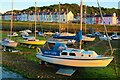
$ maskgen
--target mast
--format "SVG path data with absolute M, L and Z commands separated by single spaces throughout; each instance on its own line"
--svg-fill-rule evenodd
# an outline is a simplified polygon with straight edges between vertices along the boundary
M 87 21 L 86 16 L 87 18 L 86 14 L 86 10 L 87 6 L 85 6 L 85 36 L 86 34 L 86 29 Z
M 10 30 L 10 34 L 12 34 L 12 30 L 13 24 L 13 0 L 12 1 L 12 7 L 11 18 L 11 24 L 10 28 L 11 26 Z M 10 36 L 10 39 L 12 39 L 12 36 Z
M 30 19 L 30 10 L 28 13 L 28 20 L 29 28 L 27 29 L 30 29 L 30 23 L 29 25 Z
M 36 38 L 36 4 L 37 0 L 35 2 L 35 40 Z
M 104 18 L 103 17 L 101 8 L 99 3 L 98 0 L 97 1 L 97 2 L 100 12 L 101 17 L 104 23 Z M 111 55 L 113 55 L 113 50 L 110 40 L 108 39 L 109 47 L 110 45 Z M 105 32 L 107 36 L 107 38 L 109 38 L 107 31 L 106 25 L 103 23 L 104 25 Z
M 83 16 L 82 11 L 82 0 L 81 0 L 80 5 L 80 32 L 82 32 L 82 14 Z M 82 40 L 80 40 L 80 46 L 79 47 L 81 51 L 82 48 Z
M 66 19 L 67 23 L 67 34 L 68 32 L 68 7 L 67 9 Z
M 61 19 L 60 14 L 60 0 L 59 1 L 59 34 L 60 32 L 60 27 L 61 23 L 60 22 Z

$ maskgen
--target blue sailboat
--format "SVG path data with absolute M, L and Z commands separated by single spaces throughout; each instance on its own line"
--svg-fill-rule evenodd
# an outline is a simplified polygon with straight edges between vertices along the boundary
M 40 48 L 36 54 L 36 57 L 41 60 L 46 62 L 58 65 L 66 66 L 71 67 L 105 67 L 110 64 L 110 63 L 113 59 L 113 56 L 108 56 L 98 55 L 95 51 L 91 50 L 87 50 L 87 51 L 81 48 L 82 44 L 82 0 L 81 1 L 81 17 L 80 30 L 77 34 L 77 35 L 76 39 L 80 42 L 80 46 L 79 48 L 81 49 L 69 48 L 66 46 L 66 44 L 59 43 L 55 43 L 55 45 L 47 45 L 48 48 Z
M 55 39 L 68 39 L 68 40 L 76 40 L 76 36 L 77 34 L 68 33 L 68 21 L 67 21 L 67 32 L 57 34 L 53 35 L 53 38 L 55 38 Z M 94 37 L 88 37 L 86 35 L 82 35 L 83 39 L 82 39 L 83 41 L 94 41 L 95 39 Z M 59 20 L 59 27 L 60 27 L 60 20 Z M 60 28 L 59 28 L 59 32 L 60 32 Z M 70 42 L 72 43 L 76 41 Z M 68 12 L 68 9 L 67 9 L 67 12 Z M 59 5 L 60 6 L 60 5 Z M 60 10 L 59 10 L 60 11 Z M 59 13 L 60 13 L 60 12 Z M 67 18 L 66 18 L 67 19 Z
M 12 1 L 12 6 L 11 19 L 10 32 L 11 33 L 7 36 L 11 37 L 9 39 L 7 38 L 3 38 L 1 42 L 0 41 L 0 45 L 1 45 L 5 48 L 2 50 L 6 51 L 8 47 L 9 51 L 13 51 L 13 48 L 17 47 L 18 43 L 18 42 L 12 40 L 12 37 L 18 36 L 18 34 L 14 32 L 14 34 L 12 30 L 13 26 L 13 0 Z

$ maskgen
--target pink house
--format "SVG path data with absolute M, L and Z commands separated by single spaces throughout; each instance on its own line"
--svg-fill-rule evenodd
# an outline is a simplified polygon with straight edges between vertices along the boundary
M 94 23 L 97 24 L 101 24 L 112 25 L 117 24 L 117 20 L 116 22 L 117 18 L 115 12 L 113 15 L 109 14 L 103 15 L 103 19 L 102 21 L 101 15 L 96 15 L 92 18 L 94 18 Z

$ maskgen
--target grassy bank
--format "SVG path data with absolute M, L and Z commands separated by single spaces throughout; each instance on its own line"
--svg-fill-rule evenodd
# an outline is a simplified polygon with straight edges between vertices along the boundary
M 56 78 L 54 79 L 63 78 L 67 78 L 65 79 L 70 78 L 70 79 L 79 78 L 95 78 L 93 79 L 97 78 L 95 79 L 100 78 L 98 79 L 104 78 L 115 79 L 119 77 L 119 75 L 117 76 L 115 71 L 114 68 L 114 62 L 113 62 L 108 66 L 105 68 L 80 68 L 70 77 L 59 75 L 55 74 L 56 70 L 57 71 L 56 67 L 52 66 L 53 65 L 49 65 L 43 66 L 44 65 L 39 65 L 39 63 L 35 63 L 34 61 L 27 60 L 27 59 L 22 56 L 24 55 L 9 53 L 3 53 L 3 63 L 4 67 L 6 67 L 11 70 L 18 73 L 23 75 L 24 77 L 29 78 Z M 120 70 L 119 68 L 118 71 Z
M 25 46 L 22 46 L 18 45 L 17 49 L 21 50 L 21 52 L 28 53 L 30 54 L 23 54 L 19 52 L 19 53 L 4 52 L 0 53 L 1 55 L 2 53 L 2 58 L 3 66 L 15 72 L 19 73 L 25 77 L 28 78 L 52 78 L 56 79 L 61 78 L 74 80 L 72 79 L 77 78 L 93 78 L 95 79 L 100 78 L 117 79 L 120 75 L 120 57 L 119 50 L 114 51 L 114 59 L 107 67 L 103 68 L 80 68 L 70 77 L 59 75 L 58 75 L 54 73 L 58 70 L 57 69 L 55 66 L 49 65 L 41 65 L 39 64 L 40 60 L 37 59 L 35 55 L 36 55 L 36 50 L 34 49 L 30 49 Z M 83 45 L 83 48 L 87 50 L 88 49 L 94 50 L 99 54 L 104 54 L 109 48 L 108 43 L 105 41 L 101 41 L 98 39 L 97 38 L 94 42 L 90 42 L 86 44 Z M 119 48 L 118 45 L 119 43 L 120 45 L 120 41 L 112 41 L 112 45 L 115 49 Z M 12 38 L 19 42 L 20 39 L 21 41 L 21 37 Z M 3 37 L 6 37 L 6 32 L 3 32 L 1 31 Z M 41 39 L 42 37 L 37 36 L 37 38 L 39 38 Z M 107 52 L 107 54 L 110 54 L 110 52 Z M 40 45 L 39 47 L 41 47 Z M 71 47 L 70 45 L 69 47 Z
M 59 25 L 58 23 L 46 23 L 44 22 L 40 23 L 42 22 L 37 22 L 37 30 L 39 31 L 43 30 L 44 31 L 54 31 L 52 32 L 58 31 Z M 29 29 L 34 30 L 34 22 L 24 22 L 14 21 L 13 26 L 13 30 L 16 31 L 24 30 L 25 29 Z M 89 29 L 92 28 L 94 28 L 95 31 L 104 32 L 104 28 L 103 25 L 95 25 L 97 24 L 92 25 L 88 24 L 86 28 L 88 33 L 89 31 L 90 33 Z M 69 30 L 69 32 L 77 32 L 79 29 L 80 24 L 75 23 L 77 24 L 70 23 L 68 24 Z M 120 26 L 112 25 L 107 25 L 107 28 L 108 32 L 116 32 L 120 33 Z M 2 21 L 2 28 L 3 30 L 7 30 L 8 31 L 10 27 L 10 21 Z M 59 26 L 61 27 L 61 31 L 66 31 L 67 29 L 67 25 L 64 23 L 63 23 Z M 85 26 L 83 23 L 83 32 L 85 30 Z

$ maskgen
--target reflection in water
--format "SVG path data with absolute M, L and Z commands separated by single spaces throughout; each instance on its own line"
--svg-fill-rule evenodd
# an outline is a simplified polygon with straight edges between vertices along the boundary
M 0 71 L 0 75 L 1 73 L 2 75 L 1 74 L 2 78 L 24 78 L 20 75 L 15 73 L 4 68 L 0 67 L 0 68 L 2 72 L 2 74 Z

